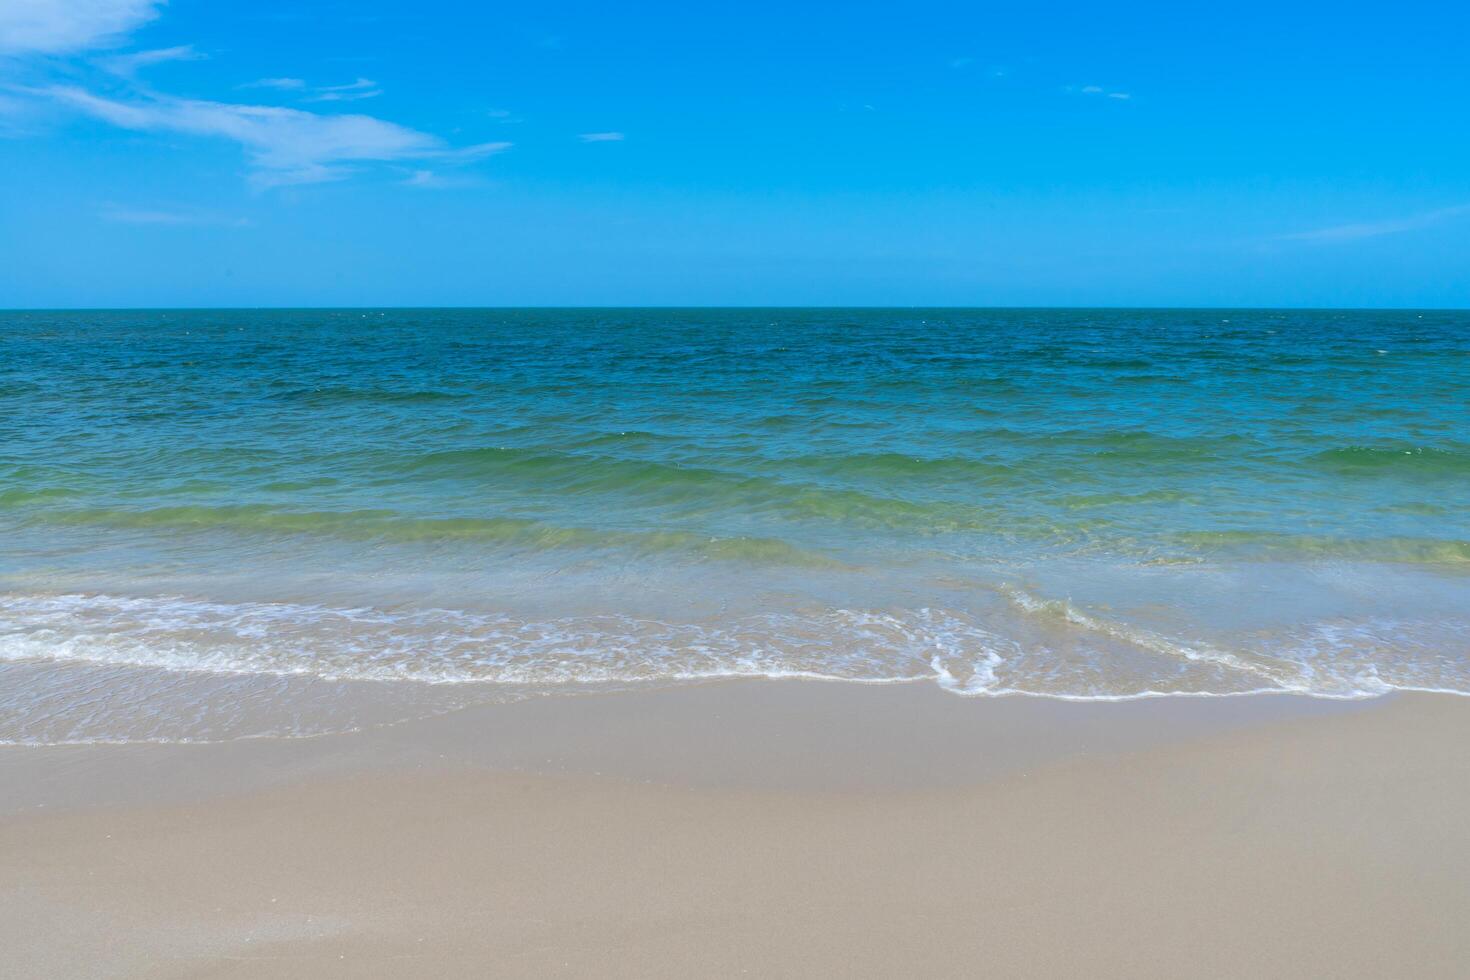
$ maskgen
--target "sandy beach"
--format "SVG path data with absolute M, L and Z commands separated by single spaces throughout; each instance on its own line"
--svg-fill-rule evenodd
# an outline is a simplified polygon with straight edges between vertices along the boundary
M 0 0 L 0 980 L 1470 980 L 1470 58 L 1470 4 L 694 4 Z
M 7 748 L 0 752 L 0 936 L 9 977 L 799 976 L 1234 977 L 1457 977 L 1470 966 L 1470 834 L 1470 701 L 1414 694 L 1351 704 L 1279 696 L 1078 704 L 1028 699 L 956 699 L 930 688 L 765 681 L 521 702 L 343 736 L 201 745 Z

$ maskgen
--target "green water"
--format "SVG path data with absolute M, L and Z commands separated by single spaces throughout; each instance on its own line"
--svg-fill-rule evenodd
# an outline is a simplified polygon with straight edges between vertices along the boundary
M 1022 693 L 1081 698 L 1283 690 L 1354 697 L 1407 687 L 1470 692 L 1470 314 L 1452 312 L 828 310 L 31 312 L 0 314 L 0 656 L 11 694 L 0 699 L 0 739 L 223 737 L 323 730 L 514 692 L 750 674 L 938 682 L 960 694 Z

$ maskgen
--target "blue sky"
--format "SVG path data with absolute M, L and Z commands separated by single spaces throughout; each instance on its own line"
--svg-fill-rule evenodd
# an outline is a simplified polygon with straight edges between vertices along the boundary
M 0 0 L 0 307 L 107 306 L 765 304 L 1470 306 L 1470 13 L 1462 3 L 1051 4 L 687 4 L 372 2 Z

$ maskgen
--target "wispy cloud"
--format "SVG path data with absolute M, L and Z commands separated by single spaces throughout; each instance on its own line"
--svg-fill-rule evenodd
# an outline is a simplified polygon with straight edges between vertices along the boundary
M 114 223 L 146 225 L 183 226 L 214 225 L 236 227 L 248 227 L 253 223 L 248 219 L 201 212 L 153 209 L 141 209 L 112 205 L 108 205 L 99 212 L 99 218 Z
M 425 190 L 448 190 L 478 187 L 485 183 L 482 179 L 470 174 L 445 174 L 441 172 L 426 169 L 412 170 L 401 183 L 407 186 Z
M 0 0 L 0 52 L 12 54 L 59 54 L 105 47 L 120 40 L 133 30 L 156 17 L 163 0 Z
M 1086 96 L 1103 97 L 1116 100 L 1129 100 L 1133 97 L 1130 93 L 1119 91 L 1113 91 L 1098 85 L 1092 84 L 1083 86 L 1068 86 L 1066 91 L 1072 91 Z
M 292 77 L 273 77 L 260 79 L 238 86 L 242 89 L 265 89 L 297 94 L 304 102 L 333 102 L 354 101 L 376 97 L 383 94 L 383 90 L 372 80 L 360 77 L 350 83 L 324 86 L 308 84 L 304 79 Z
M 191 45 L 182 45 L 168 48 L 148 50 L 109 57 L 97 63 L 108 72 L 127 78 L 133 78 L 140 70 L 156 64 L 174 61 L 204 60 L 207 56 L 197 50 Z
M 1438 209 L 1404 217 L 1379 221 L 1342 224 L 1277 236 L 1277 240 L 1321 243 L 1344 243 L 1423 229 L 1460 216 L 1470 215 L 1470 204 Z
M 508 148 L 509 144 L 499 142 L 454 149 L 432 135 L 365 115 L 324 115 L 291 108 L 155 97 L 146 100 L 122 101 L 102 97 L 73 86 L 54 86 L 37 92 L 94 118 L 128 130 L 178 133 L 231 140 L 245 148 L 253 168 L 252 181 L 262 187 L 330 181 L 349 175 L 353 163 L 432 159 L 465 163 Z
M 445 151 L 438 155 L 444 159 L 457 162 L 471 162 L 503 152 L 513 147 L 513 143 L 505 141 L 490 141 Z
M 48 102 L 126 130 L 178 134 L 232 141 L 246 152 L 253 183 L 261 187 L 322 182 L 344 178 L 364 164 L 433 162 L 442 168 L 465 165 L 510 148 L 511 143 L 496 141 L 456 147 L 429 133 L 359 113 L 329 114 L 299 108 L 180 98 L 152 91 L 132 80 L 139 70 L 154 64 L 202 57 L 190 45 L 111 55 L 91 63 L 126 82 L 123 94 L 115 94 L 116 81 L 108 86 L 108 96 L 76 83 L 8 87 L 0 95 L 0 110 L 12 103 L 39 107 Z M 156 16 L 165 0 L 0 0 L 0 55 L 39 58 L 43 65 L 51 55 L 77 55 L 112 45 Z M 374 81 L 360 77 L 344 84 L 313 86 L 298 77 L 270 77 L 241 86 L 294 94 L 304 101 L 337 103 L 372 98 L 383 93 Z M 202 219 L 181 212 L 114 208 L 104 211 L 105 220 L 156 224 L 199 223 Z M 84 62 L 76 62 L 67 71 L 73 79 Z M 607 138 L 621 138 L 621 134 L 600 134 Z
M 287 77 L 276 77 L 274 78 L 264 78 L 238 86 L 245 89 L 260 88 L 287 91 L 301 90 L 306 88 L 306 83 L 303 79 Z
M 342 85 L 318 87 L 313 90 L 313 94 L 305 100 L 310 102 L 351 101 L 376 97 L 382 94 L 382 90 L 371 80 L 359 77 L 354 82 Z
M 593 132 L 580 134 L 579 138 L 584 142 L 588 143 L 607 142 L 619 142 L 625 140 L 625 133 L 614 131 L 606 132 Z

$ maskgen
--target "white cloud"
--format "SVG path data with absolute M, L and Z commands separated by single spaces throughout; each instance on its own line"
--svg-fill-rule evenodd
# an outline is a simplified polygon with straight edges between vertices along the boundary
M 354 82 L 342 85 L 319 87 L 314 90 L 314 94 L 306 101 L 352 101 L 376 97 L 382 94 L 382 90 L 371 80 L 359 77 Z
M 172 61 L 202 60 L 207 56 L 196 51 L 191 44 L 161 49 L 155 49 L 103 58 L 99 63 L 106 70 L 117 75 L 130 78 L 141 69 L 157 64 Z
M 447 159 L 463 162 L 470 162 L 511 149 L 514 143 L 503 141 L 494 141 L 470 145 L 465 147 L 446 151 L 440 155 Z
M 164 0 L 0 0 L 0 53 L 22 54 L 26 53 L 53 54 L 79 51 L 110 45 L 155 17 Z
M 306 88 L 306 82 L 300 78 L 281 77 L 277 78 L 264 78 L 239 86 L 243 88 L 263 88 L 279 90 L 300 90 Z
M 1107 98 L 1122 101 L 1131 100 L 1132 97 L 1130 93 L 1119 91 L 1111 91 L 1099 85 L 1086 85 L 1080 87 L 1068 86 L 1065 90 L 1091 96 L 1103 96 Z
M 311 86 L 303 79 L 291 77 L 261 78 L 238 87 L 244 89 L 270 89 L 279 91 L 300 93 L 304 102 L 326 102 L 353 101 L 381 96 L 383 92 L 374 81 L 360 77 L 351 83 L 329 86 Z
M 483 186 L 484 181 L 474 175 L 454 174 L 449 175 L 425 169 L 419 169 L 411 172 L 401 183 L 407 186 L 428 190 L 446 190 L 471 188 Z
M 1342 243 L 1423 229 L 1460 215 L 1470 215 L 1470 205 L 1459 205 L 1435 210 L 1405 217 L 1374 222 L 1349 223 L 1278 236 L 1279 240 L 1325 243 Z
M 253 183 L 264 187 L 336 180 L 352 173 L 354 164 L 434 160 L 448 166 L 465 164 L 509 148 L 508 142 L 494 142 L 454 148 L 437 136 L 363 114 L 324 114 L 296 108 L 231 103 L 166 96 L 132 84 L 133 94 L 106 98 L 73 83 L 40 87 L 8 86 L 10 93 L 25 97 L 25 103 L 0 95 L 0 113 L 7 117 L 19 115 L 15 108 L 48 100 L 123 129 L 218 138 L 235 142 L 247 152 Z M 0 55 L 40 55 L 73 54 L 114 43 L 155 17 L 166 0 L 0 0 Z M 314 87 L 295 77 L 262 78 L 243 87 L 300 93 L 307 101 L 342 102 L 370 98 L 382 94 L 374 81 L 362 77 L 345 84 Z M 120 78 L 131 80 L 137 71 L 152 64 L 203 57 L 189 45 L 110 56 L 93 63 Z M 166 211 L 110 209 L 102 215 L 108 220 L 153 224 L 198 223 L 199 218 Z M 621 134 L 596 134 L 601 138 L 621 138 Z
M 292 108 L 235 104 L 159 97 L 144 101 L 127 102 L 104 98 L 75 87 L 59 86 L 37 91 L 88 115 L 124 129 L 153 132 L 169 132 L 234 140 L 246 150 L 254 168 L 253 181 L 262 186 L 319 182 L 339 179 L 351 172 L 350 164 L 436 158 L 464 163 L 509 148 L 505 143 L 483 144 L 457 149 L 446 146 L 438 137 L 365 115 L 323 115 Z
M 622 141 L 626 138 L 622 132 L 610 131 L 608 132 L 596 132 L 580 134 L 580 139 L 584 142 L 592 143 L 595 142 L 609 142 Z

